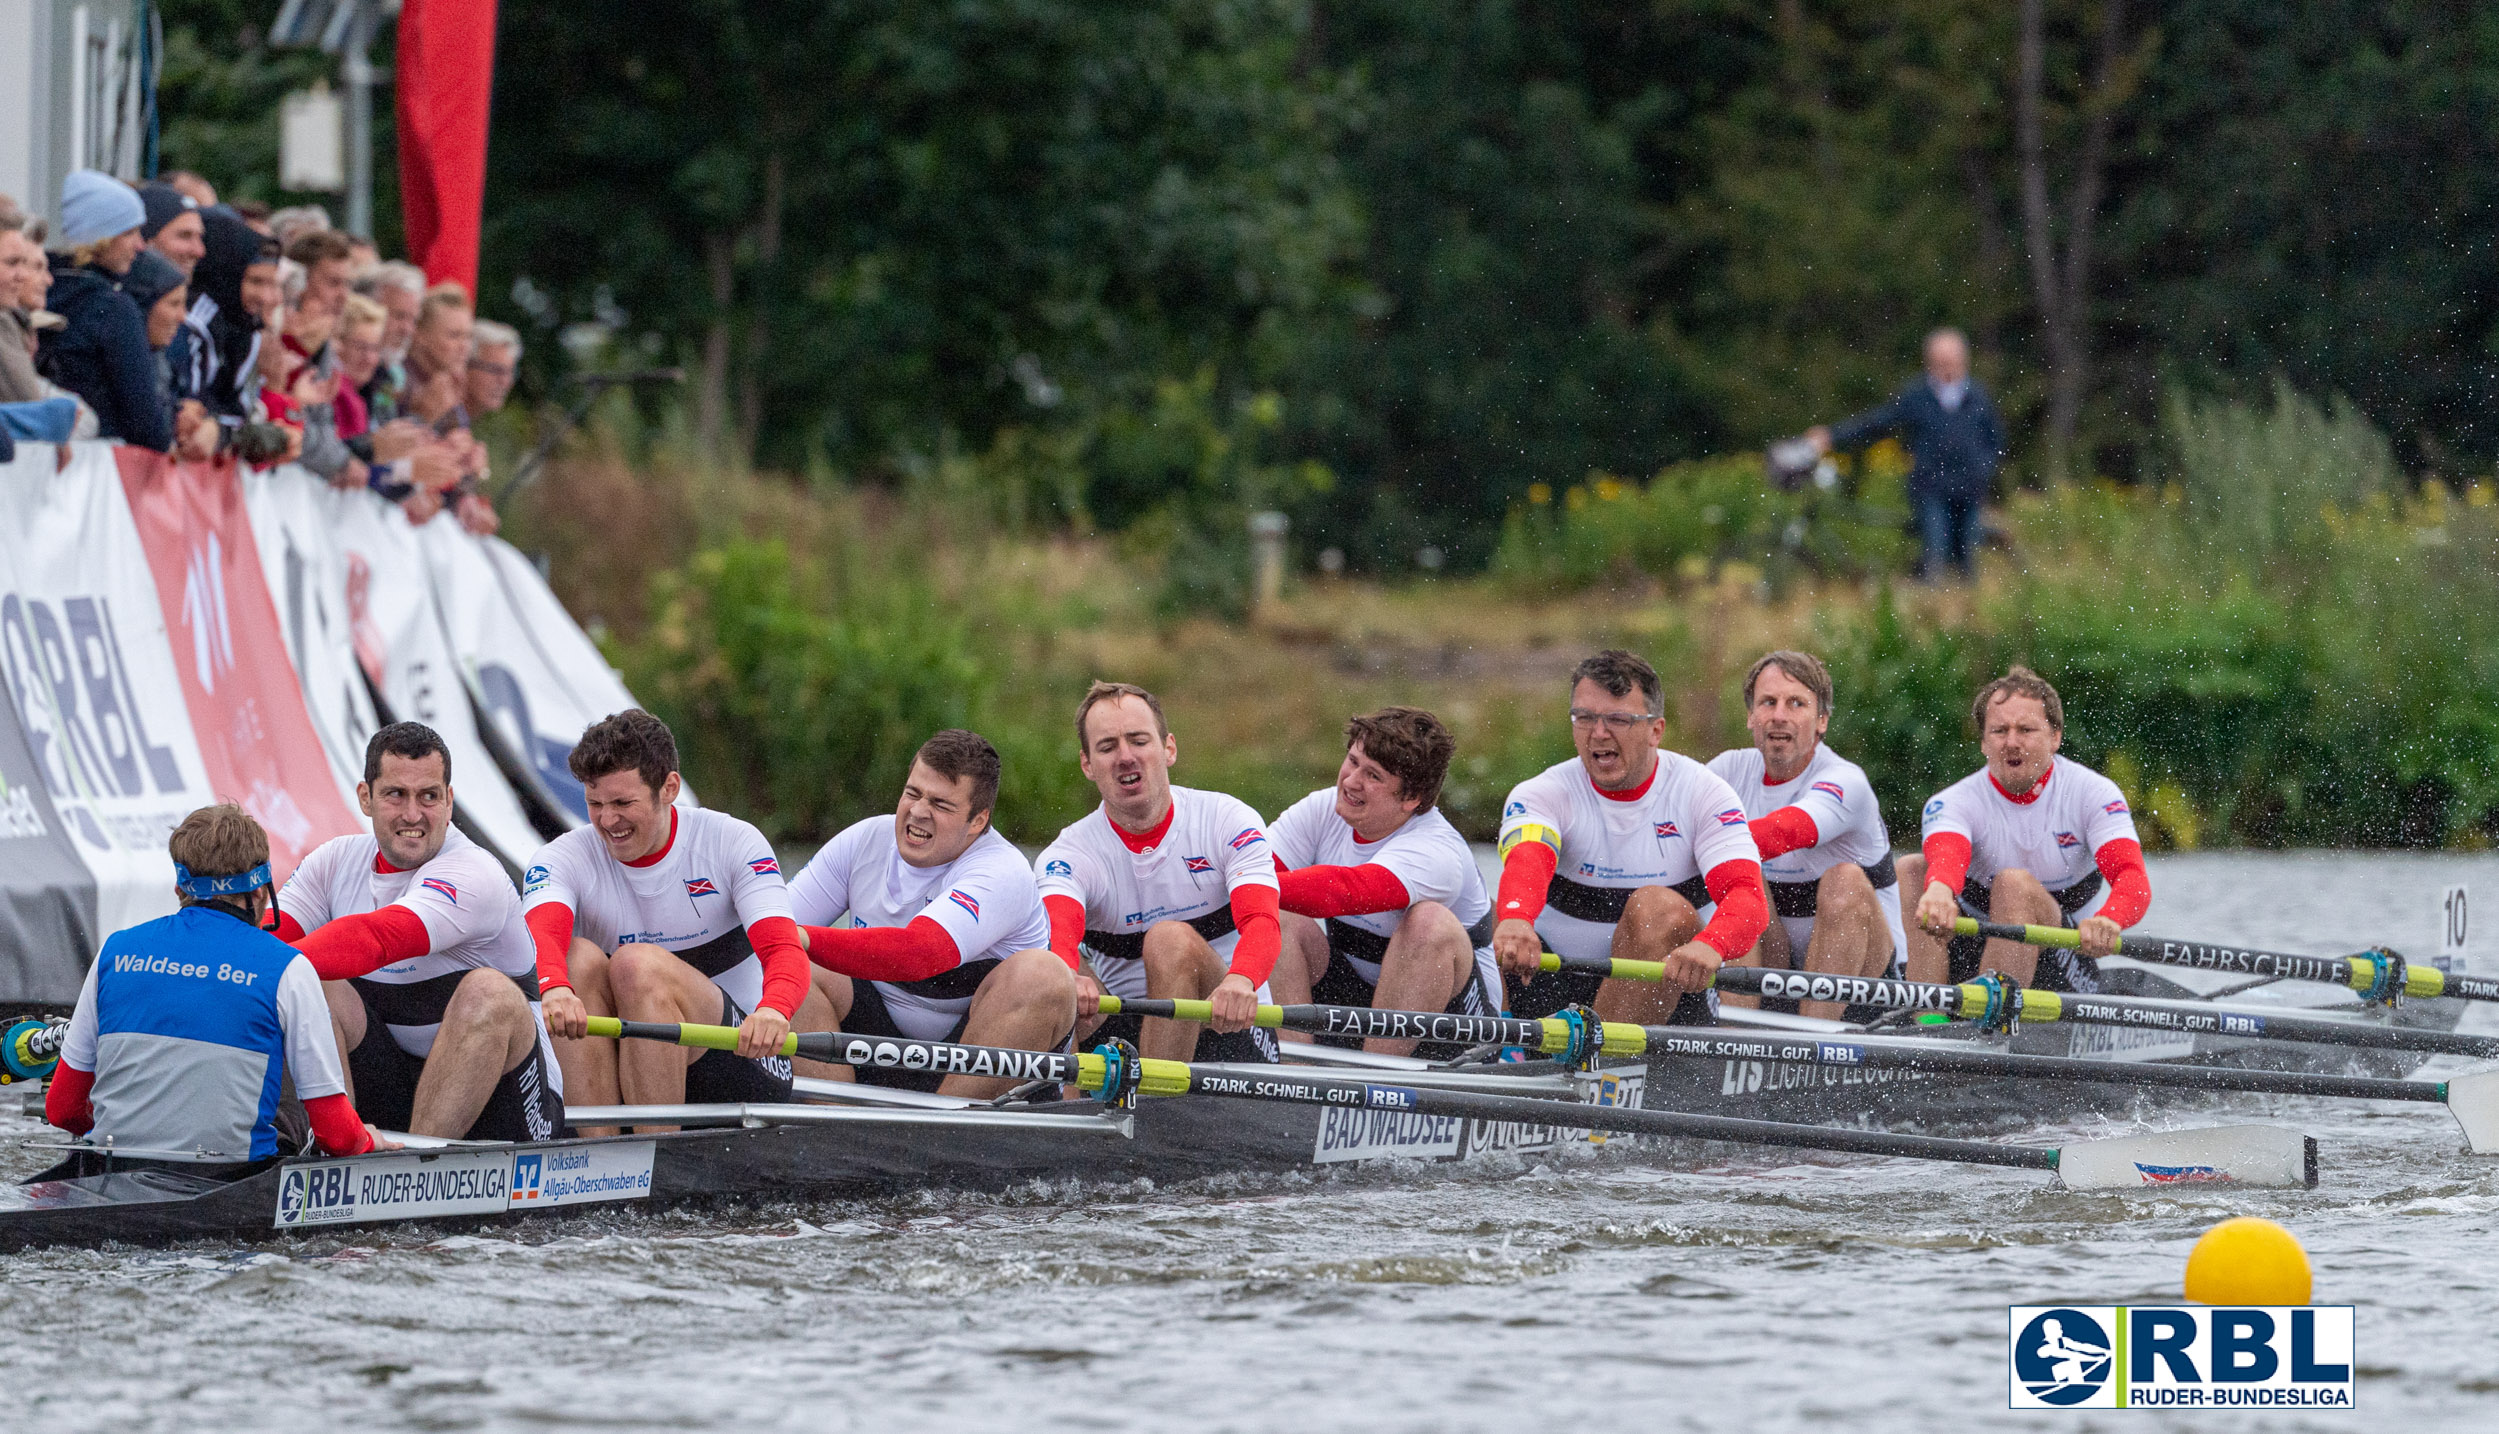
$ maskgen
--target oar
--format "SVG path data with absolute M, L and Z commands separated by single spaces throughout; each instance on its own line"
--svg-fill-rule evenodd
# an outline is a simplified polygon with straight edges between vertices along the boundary
M 2189 1002 L 2079 994 L 2006 987 L 1997 992 L 2007 1014 L 2028 1022 L 2062 1022 L 2164 1030 L 2184 1034 L 2288 1041 L 2490 1058 L 2499 1055 L 2499 1039 Z M 1946 985 L 1722 965 L 1714 983 L 1722 989 L 1766 996 L 1936 1012 L 1977 1020 L 1990 1016 L 1991 989 L 1985 984 Z M 1543 956 L 1542 970 L 1576 969 L 1627 980 L 1659 981 L 1663 970 L 1661 963 L 1611 958 L 1561 957 L 1549 952 Z
M 26 1019 L 18 1022 L 0 1034 L 0 1084 L 45 1078 L 54 1069 L 67 1032 L 67 1022 Z
M 2119 940 L 2115 953 L 2148 963 L 2349 986 L 2363 993 L 2373 993 L 2398 959 L 2383 951 L 2331 957 L 2301 955 L 2183 940 L 2130 932 Z M 2400 966 L 2405 996 L 2499 1001 L 2499 978 L 2465 976 L 2407 962 Z M 1986 922 L 1964 917 L 1954 922 L 1957 935 L 1996 938 L 2049 948 L 2079 949 L 2079 932 L 2071 928 Z
M 2197 1128 L 2042 1148 L 1399 1086 L 1371 1078 L 1272 1067 L 1254 1073 L 1129 1056 L 1113 1047 L 1082 1054 L 1025 1051 L 817 1031 L 785 1037 L 781 1053 L 844 1064 L 1061 1082 L 1117 1100 L 1136 1090 L 1357 1108 L 1397 1113 L 2049 1170 L 2071 1188 L 2106 1189 L 2202 1182 L 2314 1187 L 2318 1158 L 2314 1138 L 2271 1126 Z M 729 1027 L 632 1022 L 592 1017 L 588 1034 L 657 1040 L 710 1049 L 735 1049 L 737 1032 Z
M 1981 1077 L 2446 1104 L 2476 1154 L 2499 1154 L 2499 1069 L 2433 1081 L 2153 1063 L 2117 1062 L 1972 1049 L 1936 1039 L 1797 1035 L 1753 1031 L 1606 1022 L 1599 1027 L 1596 1052 L 1611 1056 L 1677 1056 L 1704 1059 L 1750 1059 L 1849 1069 L 1884 1069 Z M 1450 1014 L 1324 1005 L 1259 1006 L 1255 1025 L 1349 1038 L 1419 1040 L 1456 1044 L 1516 1046 L 1555 1056 L 1568 1056 L 1578 1038 L 1567 1020 Z M 1212 1018 L 1209 1002 L 1104 998 L 1102 1011 L 1203 1022 Z

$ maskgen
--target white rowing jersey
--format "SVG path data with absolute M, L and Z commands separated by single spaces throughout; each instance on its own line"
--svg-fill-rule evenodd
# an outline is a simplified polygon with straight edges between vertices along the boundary
M 906 1035 L 942 1040 L 968 1008 L 980 983 L 1001 960 L 1024 950 L 1047 950 L 1050 930 L 1030 866 L 1012 843 L 992 829 L 985 831 L 954 861 L 934 867 L 916 867 L 902 860 L 890 814 L 860 819 L 827 842 L 791 882 L 790 895 L 797 920 L 806 925 L 899 929 L 924 916 L 943 926 L 959 953 L 956 967 L 910 983 L 876 982 L 888 1011 Z
M 1137 1000 L 1146 996 L 1142 949 L 1145 932 L 1158 922 L 1176 920 L 1197 924 L 1217 954 L 1229 959 L 1239 937 L 1230 924 L 1230 891 L 1248 885 L 1277 886 L 1273 853 L 1262 818 L 1245 803 L 1228 795 L 1174 785 L 1167 825 L 1153 841 L 1132 848 L 1101 807 L 1066 827 L 1035 860 L 1040 896 L 1065 896 L 1081 903 L 1085 911 L 1085 946 L 1108 993 Z M 1262 982 L 1258 996 L 1263 1003 L 1269 996 Z
M 511 976 L 535 1002 L 534 949 L 506 869 L 491 855 L 454 826 L 433 858 L 414 870 L 385 869 L 378 841 L 367 832 L 333 837 L 304 858 L 278 895 L 279 910 L 309 933 L 334 920 L 368 914 L 393 904 L 408 909 L 424 924 L 430 941 L 427 954 L 387 965 L 360 977 L 372 1005 L 401 1049 L 422 1058 L 430 1053 L 444 1010 L 460 980 L 476 968 L 494 969 Z
M 2001 871 L 2026 870 L 2052 892 L 2062 892 L 2097 875 L 2095 854 L 2110 841 L 2139 839 L 2128 803 L 2115 783 L 2099 772 L 2060 755 L 2023 798 L 2008 797 L 1985 767 L 1946 788 L 1927 803 L 1922 816 L 1922 841 L 1941 833 L 1956 833 L 1968 839 L 1973 850 L 1967 878 L 1972 885 L 1989 886 Z
M 1728 784 L 1701 764 L 1680 754 L 1660 749 L 1650 782 L 1631 795 L 1599 791 L 1577 758 L 1568 759 L 1516 785 L 1504 807 L 1499 849 L 1504 857 L 1523 841 L 1541 841 L 1557 853 L 1556 881 L 1535 926 L 1550 949 L 1565 956 L 1608 957 L 1620 905 L 1630 890 L 1645 886 L 1678 887 L 1697 908 L 1709 905 L 1704 884 L 1707 872 L 1727 862 L 1760 860 L 1742 805 Z M 1567 904 L 1581 911 L 1611 914 L 1585 917 L 1560 909 Z
M 743 1011 L 752 1012 L 760 1003 L 764 972 L 745 931 L 757 921 L 793 915 L 789 893 L 770 845 L 754 825 L 712 808 L 670 807 L 671 837 L 659 852 L 630 865 L 615 860 L 595 826 L 579 827 L 541 847 L 524 874 L 523 911 L 561 904 L 573 913 L 575 933 L 611 953 L 622 945 L 644 942 L 673 952 L 705 974 Z
M 1765 781 L 1765 762 L 1758 748 L 1746 747 L 1721 752 L 1707 767 L 1729 784 L 1751 821 L 1793 805 L 1812 817 L 1819 839 L 1816 845 L 1764 859 L 1764 876 L 1796 956 L 1802 958 L 1812 930 L 1811 895 L 1783 898 L 1777 888 L 1808 886 L 1839 865 L 1852 864 L 1867 870 L 1891 931 L 1895 958 L 1905 953 L 1898 882 L 1892 869 L 1890 837 L 1869 779 L 1857 764 L 1836 754 L 1828 745 L 1817 741 L 1812 759 L 1796 777 L 1776 784 Z M 1788 917 L 1787 909 L 1801 904 L 1808 915 Z
M 1276 856 L 1288 870 L 1311 866 L 1358 866 L 1376 863 L 1395 874 L 1414 903 L 1429 901 L 1445 906 L 1475 937 L 1478 977 L 1487 993 L 1502 990 L 1489 943 L 1490 897 L 1471 847 L 1436 807 L 1417 812 L 1380 841 L 1364 843 L 1335 809 L 1337 791 L 1331 786 L 1311 793 L 1280 814 L 1269 830 Z M 1331 918 L 1384 939 L 1394 936 L 1406 913 L 1401 910 Z M 1348 952 L 1342 954 L 1366 980 L 1377 985 L 1379 963 Z

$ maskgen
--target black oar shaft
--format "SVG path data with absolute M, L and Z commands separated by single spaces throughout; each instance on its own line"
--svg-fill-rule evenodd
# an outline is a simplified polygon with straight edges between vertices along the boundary
M 2341 985 L 2364 991 L 2371 989 L 2379 975 L 2380 956 L 2313 956 L 2130 932 L 2120 938 L 2116 954 L 2150 964 Z M 2443 972 L 2432 966 L 2411 966 L 2406 970 L 2404 994 L 2419 997 L 2446 997 L 2499 1002 L 2499 979 Z M 2061 949 L 2076 948 L 2079 935 L 2072 929 L 1964 919 L 1956 925 L 1975 935 Z
M 1088 1060 L 1098 1076 L 1100 1058 L 1060 1052 L 1049 1052 L 826 1032 L 797 1033 L 784 1039 L 782 1053 L 835 1064 L 904 1070 L 932 1074 L 1077 1083 L 1083 1080 Z M 617 1020 L 612 1031 L 598 1024 L 591 1033 L 716 1049 L 735 1049 L 734 1028 Z

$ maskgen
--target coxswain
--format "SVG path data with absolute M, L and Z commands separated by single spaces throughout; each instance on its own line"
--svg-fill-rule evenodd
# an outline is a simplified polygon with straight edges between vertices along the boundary
M 349 1094 L 320 978 L 304 955 L 260 928 L 272 897 L 268 836 L 251 816 L 232 804 L 189 813 L 169 837 L 179 910 L 108 937 L 85 978 L 46 1097 L 45 1119 L 95 1147 L 76 1156 L 76 1173 L 92 1173 L 101 1157 L 114 1164 L 159 1162 L 210 1175 L 242 1174 L 283 1154 L 278 1130 L 282 1083 L 291 1081 L 320 1149 L 337 1156 L 389 1147 L 360 1118 Z
M 1743 689 L 1751 746 L 1722 752 L 1707 765 L 1735 791 L 1749 819 L 1749 830 L 1761 854 L 1772 915 L 1756 948 L 1738 963 L 1857 977 L 1901 976 L 1904 947 L 1897 875 L 1889 837 L 1874 791 L 1862 769 L 1824 744 L 1832 712 L 1833 685 L 1825 664 L 1809 653 L 1781 649 L 1764 655 L 1748 670 Z M 1843 1003 L 1807 1001 L 1799 1013 L 1822 1018 L 1869 1017 L 1872 1011 L 1850 1011 Z M 1728 996 L 1728 1004 L 1752 1004 L 1755 998 Z
M 1591 1002 L 1606 1021 L 1708 1025 L 1715 1017 L 1710 984 L 1719 966 L 1751 949 L 1768 922 L 1760 862 L 1741 804 L 1726 782 L 1684 755 L 1663 749 L 1662 683 L 1650 664 L 1629 651 L 1609 650 L 1586 659 L 1571 674 L 1569 720 L 1577 756 L 1519 783 L 1506 800 L 1500 831 L 1502 871 L 1495 902 L 1494 954 L 1504 974 L 1523 984 L 1509 1003 L 1515 1014 L 1543 1017 L 1569 1004 Z M 1538 974 L 1545 947 L 1565 957 L 1632 959 L 1663 963 L 1661 983 L 1617 980 L 1572 970 Z
M 1268 829 L 1278 867 L 1285 952 L 1268 981 L 1279 1004 L 1319 1003 L 1464 1014 L 1497 1014 L 1501 979 L 1491 957 L 1491 901 L 1471 847 L 1435 806 L 1456 742 L 1433 713 L 1396 705 L 1347 722 L 1345 753 L 1334 785 L 1311 793 L 1278 816 Z M 1372 1052 L 1414 1055 L 1416 1041 L 1373 1038 L 1362 1043 Z M 1307 1041 L 1308 1035 L 1286 1031 L 1281 1039 Z
M 1922 854 L 1899 863 L 1902 882 L 1920 893 L 1908 937 L 1908 969 L 1911 980 L 1960 983 L 1991 971 L 2020 986 L 2086 992 L 2098 990 L 2098 961 L 2113 952 L 2123 930 L 2141 920 L 2152 898 L 2147 870 L 2128 802 L 2116 784 L 2101 773 L 2058 755 L 2063 735 L 2062 703 L 2053 686 L 2026 667 L 2018 666 L 1981 688 L 1971 708 L 1986 766 L 1933 796 L 1922 811 Z M 2040 949 L 2020 942 L 1952 935 L 1952 923 L 1966 913 L 1994 922 L 2078 928 L 2080 950 L 2050 949 L 2042 965 Z
M 945 730 L 930 737 L 916 752 L 893 813 L 861 819 L 828 841 L 791 882 L 791 899 L 814 974 L 842 1032 L 1040 1051 L 1058 1048 L 1074 1026 L 1075 976 L 1049 946 L 1049 928 L 1029 863 L 992 825 L 1002 761 L 990 742 L 972 731 Z M 1002 1095 L 1017 1083 L 1003 1078 L 866 1066 L 856 1079 L 973 1098 Z
M 777 857 L 755 826 L 717 810 L 676 805 L 683 788 L 674 736 L 660 718 L 631 708 L 590 725 L 569 755 L 569 770 L 583 783 L 590 823 L 541 847 L 523 875 L 524 916 L 537 950 L 537 978 L 572 1100 L 580 1104 L 774 1103 L 790 1099 L 794 1072 L 781 1046 L 811 992 L 808 964 Z M 583 1040 L 592 1014 L 636 1021 L 733 1025 L 739 1032 L 736 1050 L 692 1050 L 649 1041 Z
M 334 837 L 307 855 L 278 894 L 278 935 L 305 952 L 322 978 L 355 1098 L 367 1117 L 388 1128 L 453 1139 L 514 1141 L 551 1140 L 564 1130 L 561 1076 L 537 1013 L 533 950 L 510 879 L 501 863 L 452 825 L 455 798 L 447 746 L 433 728 L 397 721 L 370 737 L 357 798 L 372 831 Z
M 1128 1038 L 1148 1057 L 1175 1060 L 1275 1060 L 1272 1039 L 1252 1024 L 1280 950 L 1276 872 L 1262 817 L 1245 803 L 1228 795 L 1171 785 L 1169 774 L 1180 753 L 1156 696 L 1133 684 L 1096 681 L 1081 700 L 1076 716 L 1080 768 L 1102 795 L 1096 810 L 1065 828 L 1035 861 L 1040 891 L 1049 916 L 1051 949 L 1080 974 L 1077 1007 L 1080 1024 L 1096 1016 L 1101 993 L 1130 998 L 1210 1000 L 1211 1031 L 1192 1023 L 1119 1014 L 1079 1033 L 1081 1041 Z

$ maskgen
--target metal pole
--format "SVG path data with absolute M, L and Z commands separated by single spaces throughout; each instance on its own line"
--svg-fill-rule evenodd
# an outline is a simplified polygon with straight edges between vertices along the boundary
M 371 238 L 373 234 L 372 193 L 373 152 L 372 113 L 374 70 L 368 53 L 374 27 L 374 8 L 369 0 L 356 0 L 355 13 L 343 55 L 343 75 L 347 92 L 347 186 L 344 227 L 350 234 Z

